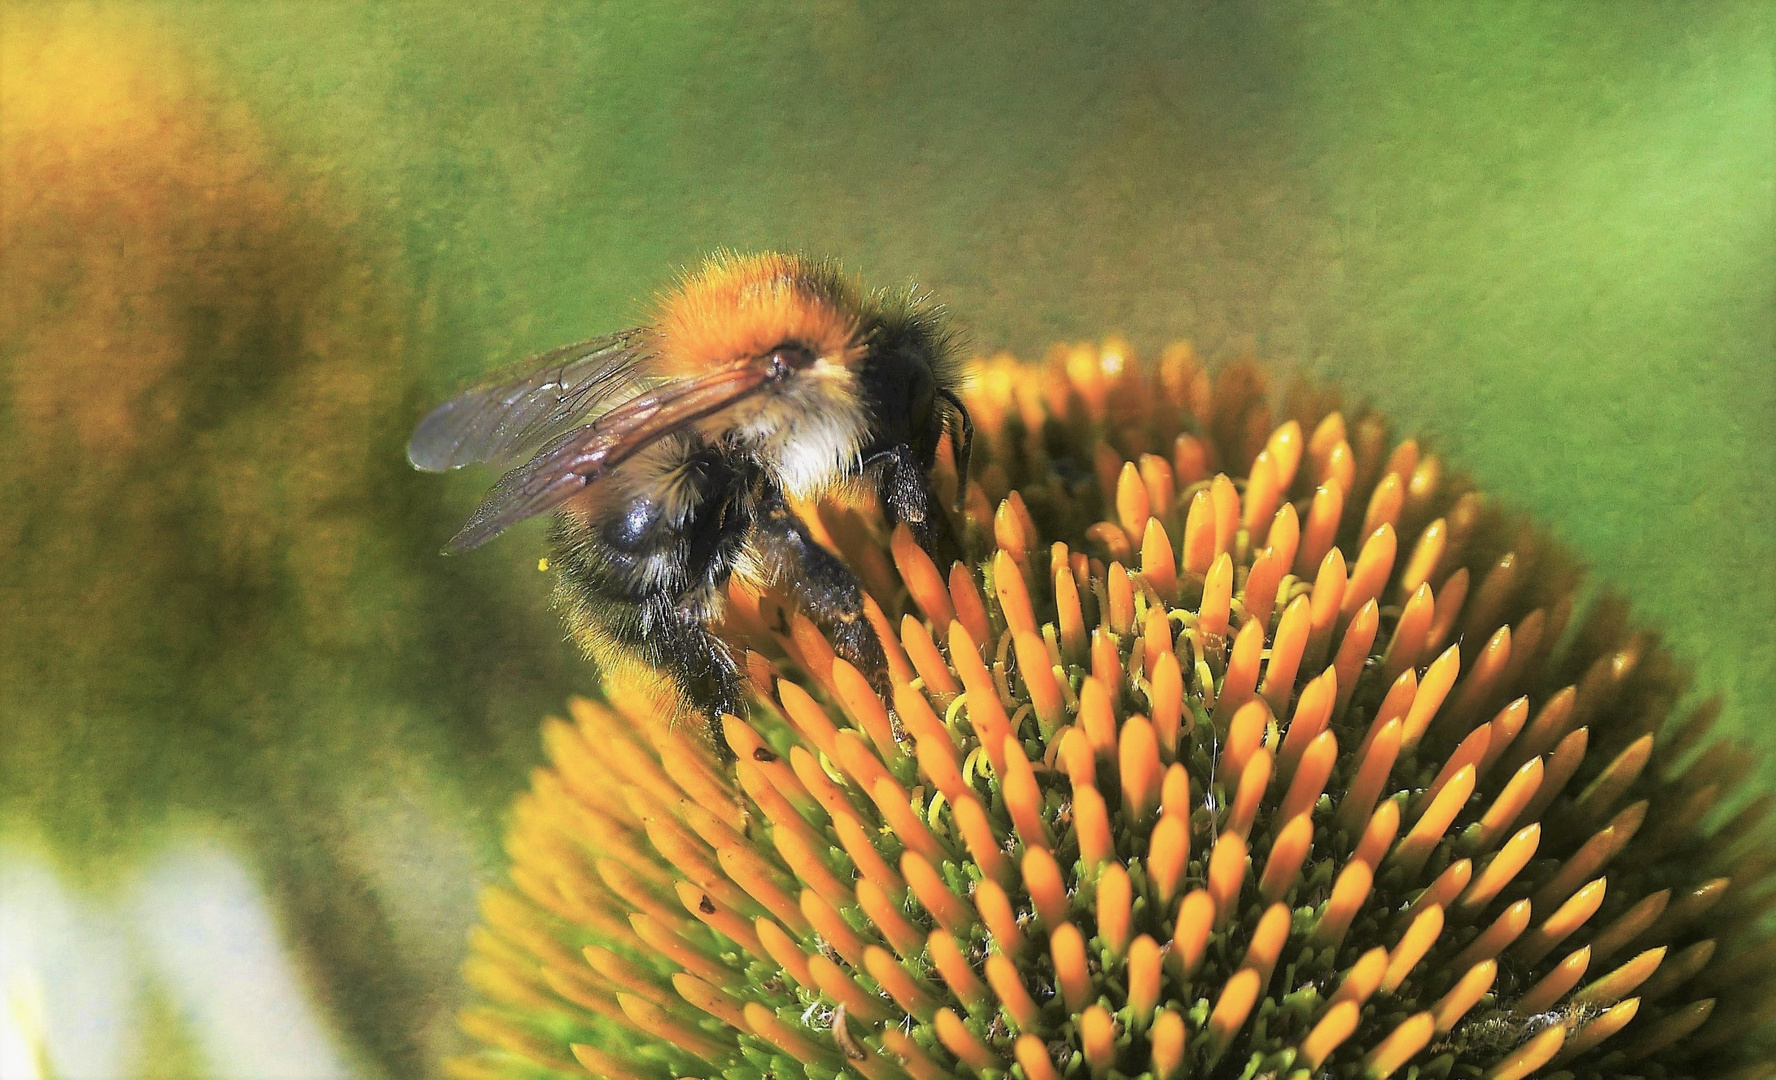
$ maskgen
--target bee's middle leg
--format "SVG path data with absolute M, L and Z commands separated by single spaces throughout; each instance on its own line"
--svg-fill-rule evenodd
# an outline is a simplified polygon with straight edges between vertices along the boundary
M 697 709 L 705 714 L 713 747 L 724 760 L 731 758 L 722 723 L 723 715 L 747 716 L 745 684 L 739 666 L 727 646 L 710 631 L 706 613 L 685 599 L 656 594 L 641 601 L 641 636 L 645 651 L 654 665 L 668 673 Z
M 858 668 L 879 692 L 888 692 L 887 664 L 883 647 L 864 612 L 862 583 L 842 561 L 817 543 L 780 494 L 765 498 L 759 507 L 754 536 L 758 553 L 805 613 L 829 636 L 836 654 Z

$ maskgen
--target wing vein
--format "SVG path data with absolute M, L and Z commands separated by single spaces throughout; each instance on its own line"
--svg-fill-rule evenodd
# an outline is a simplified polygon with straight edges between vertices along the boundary
M 634 394 L 645 364 L 646 330 L 632 329 L 555 349 L 486 379 L 434 409 L 418 424 L 408 445 L 409 462 L 423 471 L 444 471 L 479 462 L 510 464 Z

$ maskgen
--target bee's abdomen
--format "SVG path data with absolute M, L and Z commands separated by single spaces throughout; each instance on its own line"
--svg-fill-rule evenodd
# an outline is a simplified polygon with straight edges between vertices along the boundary
M 636 646 L 647 634 L 651 599 L 662 598 L 705 617 L 739 556 L 752 525 L 749 464 L 712 446 L 693 448 L 652 483 L 637 485 L 637 493 L 629 501 L 609 504 L 589 517 L 563 517 L 555 532 L 556 558 L 562 574 L 557 595 L 577 633 L 586 624 L 620 641 Z

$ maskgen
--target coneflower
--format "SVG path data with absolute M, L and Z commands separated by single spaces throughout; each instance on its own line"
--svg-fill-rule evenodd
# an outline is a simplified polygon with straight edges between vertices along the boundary
M 1298 390 L 1279 419 L 1256 366 L 1239 362 L 1212 379 L 1186 346 L 1143 368 L 1111 344 L 1059 350 L 1038 370 L 1001 358 L 979 366 L 969 404 L 981 433 L 967 499 L 974 564 L 939 568 L 903 533 L 881 537 L 864 514 L 821 507 L 812 521 L 865 579 L 892 676 L 889 700 L 776 598 L 734 590 L 725 634 L 746 652 L 758 699 L 751 719 L 724 722 L 735 763 L 721 764 L 693 724 L 665 727 L 646 697 L 617 693 L 613 708 L 580 700 L 543 730 L 551 760 L 512 812 L 511 885 L 487 891 L 466 974 L 487 1001 L 462 1017 L 485 1051 L 450 1063 L 455 1077 L 757 1078 L 1116 1077 L 1771 1077 L 1762 1041 L 1776 1008 L 1766 796 L 1737 807 L 1751 755 L 1708 734 L 1714 707 L 1674 714 L 1685 680 L 1667 653 L 1604 602 L 1573 626 L 1575 566 L 1369 412 L 1343 416 L 1325 395 Z

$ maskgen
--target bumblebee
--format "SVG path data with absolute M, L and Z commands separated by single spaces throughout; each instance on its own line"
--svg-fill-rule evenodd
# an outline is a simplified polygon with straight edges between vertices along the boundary
M 482 383 L 433 410 L 418 425 L 408 447 L 409 461 L 423 471 L 443 471 L 475 463 L 512 464 L 445 550 L 475 549 L 518 521 L 552 510 L 556 597 L 575 639 L 596 663 L 623 651 L 664 673 L 710 724 L 718 747 L 720 717 L 745 714 L 741 665 L 712 631 L 729 577 L 780 587 L 833 640 L 836 652 L 880 684 L 886 675 L 883 649 L 863 613 L 861 584 L 847 567 L 815 541 L 791 506 L 863 483 L 872 488 L 890 526 L 901 523 L 944 566 L 961 553 L 946 510 L 935 497 L 929 477 L 947 432 L 962 491 L 973 427 L 958 394 L 958 369 L 941 310 L 915 293 L 863 292 L 831 262 L 780 254 L 748 256 L 721 253 L 660 298 L 651 324 L 554 350 Z

